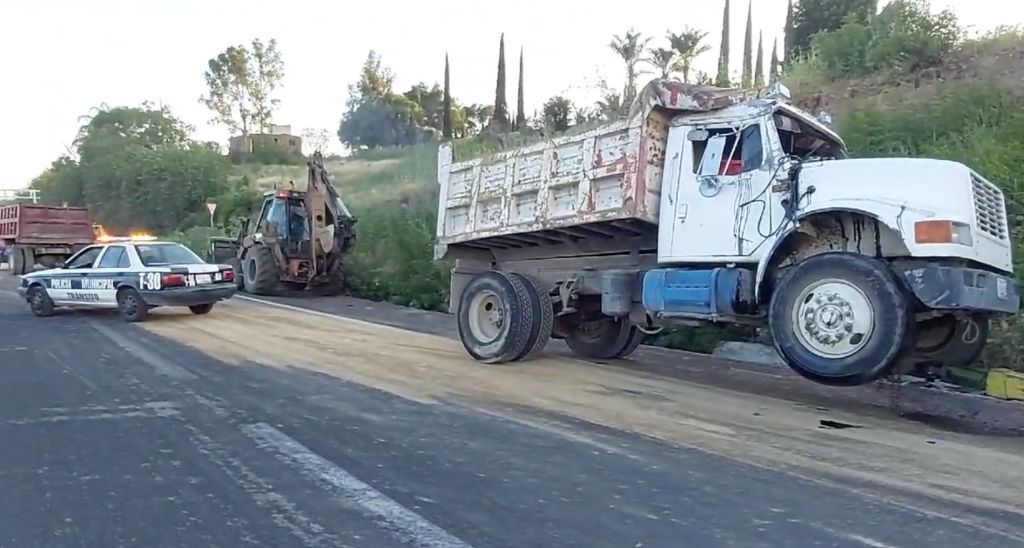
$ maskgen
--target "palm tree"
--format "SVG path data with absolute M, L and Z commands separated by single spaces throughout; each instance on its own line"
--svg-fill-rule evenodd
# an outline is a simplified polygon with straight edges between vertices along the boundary
M 667 36 L 669 41 L 670 46 L 678 55 L 678 71 L 682 73 L 684 83 L 689 81 L 690 73 L 694 60 L 699 56 L 707 52 L 711 49 L 709 45 L 702 43 L 708 33 L 686 26 L 681 33 L 677 33 L 668 32 Z
M 625 65 L 626 71 L 626 82 L 622 98 L 625 104 L 630 104 L 636 95 L 637 80 L 641 72 L 638 67 L 650 38 L 645 38 L 631 27 L 623 36 L 614 35 L 609 47 L 621 58 Z
M 655 69 L 662 79 L 667 79 L 679 70 L 679 56 L 676 50 L 668 48 L 649 48 L 646 56 L 643 61 Z

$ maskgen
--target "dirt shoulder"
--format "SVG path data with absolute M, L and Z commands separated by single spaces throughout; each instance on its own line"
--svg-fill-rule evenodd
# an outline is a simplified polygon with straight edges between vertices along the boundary
M 1010 513 L 1024 519 L 1024 505 L 1015 486 L 1024 483 L 1024 445 L 1019 439 L 985 437 L 956 433 L 882 415 L 854 414 L 768 396 L 712 387 L 633 369 L 584 362 L 552 353 L 536 361 L 510 366 L 484 367 L 468 358 L 457 340 L 325 314 L 313 314 L 236 300 L 218 307 L 211 315 L 200 317 L 174 311 L 155 313 L 143 327 L 151 332 L 185 344 L 228 363 L 254 362 L 281 368 L 299 367 L 427 403 L 459 403 L 585 441 L 586 435 L 557 417 L 571 418 L 725 456 L 751 464 L 779 469 L 818 481 L 841 483 L 846 488 L 878 493 L 883 486 L 886 500 L 896 500 L 930 514 L 942 514 L 943 505 L 967 505 L 978 510 L 978 515 L 949 514 L 951 520 L 984 520 L 985 513 Z M 628 452 L 628 447 L 603 447 L 607 450 Z

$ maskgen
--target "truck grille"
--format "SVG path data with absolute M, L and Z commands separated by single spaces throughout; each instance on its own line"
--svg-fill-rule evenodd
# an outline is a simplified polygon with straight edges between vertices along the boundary
M 993 184 L 972 173 L 971 177 L 973 189 L 973 195 L 977 225 L 980 230 L 1000 240 L 1007 240 L 1007 223 L 1003 193 Z

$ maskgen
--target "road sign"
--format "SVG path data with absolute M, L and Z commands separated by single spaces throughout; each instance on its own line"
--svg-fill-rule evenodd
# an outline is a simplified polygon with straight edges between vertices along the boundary
M 208 210 L 210 215 L 214 214 L 217 207 L 217 203 L 206 203 L 206 206 Z

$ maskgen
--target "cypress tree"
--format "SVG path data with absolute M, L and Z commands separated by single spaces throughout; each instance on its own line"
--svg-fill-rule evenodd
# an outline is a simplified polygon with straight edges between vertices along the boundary
M 450 70 L 447 52 L 445 58 L 444 83 L 443 108 L 443 138 L 446 140 L 451 140 L 453 135 L 452 126 L 452 104 L 450 86 Z
M 779 59 L 778 55 L 777 38 L 774 42 L 771 56 L 769 72 L 769 83 L 773 84 L 779 80 Z
M 753 82 L 755 88 L 763 88 L 765 84 L 764 70 L 763 32 L 759 31 L 759 35 L 754 73 Z
M 794 22 L 794 11 L 793 0 L 789 0 L 787 7 L 787 11 L 784 32 L 784 43 L 783 54 L 787 61 L 794 56 L 795 43 Z
M 524 72 L 523 49 L 521 48 L 520 56 L 517 103 L 517 112 L 515 126 L 518 131 L 522 131 L 526 128 L 527 122 L 525 111 L 524 88 Z
M 723 87 L 727 87 L 731 85 L 729 74 L 729 46 L 730 42 L 729 31 L 729 26 L 730 0 L 725 0 L 723 19 L 723 25 L 720 49 L 720 55 L 718 67 L 718 73 L 715 81 L 716 85 Z
M 741 84 L 742 88 L 749 89 L 753 83 L 753 52 L 752 29 L 752 0 L 748 4 L 748 16 L 746 24 L 744 40 L 743 63 L 742 69 Z
M 506 94 L 506 78 L 504 44 L 504 36 L 502 32 L 499 47 L 499 55 L 496 88 L 496 92 L 493 113 L 489 126 L 490 133 L 505 133 L 509 131 L 510 121 L 507 107 Z

